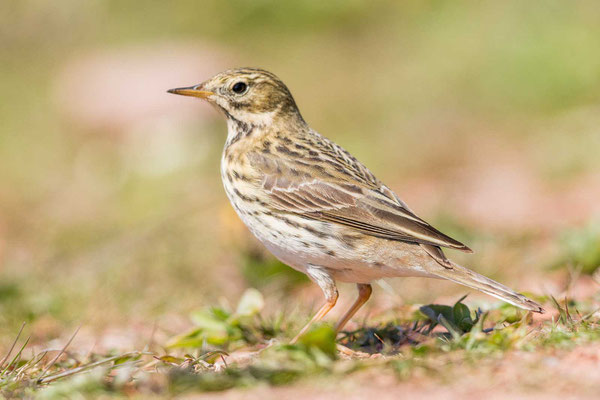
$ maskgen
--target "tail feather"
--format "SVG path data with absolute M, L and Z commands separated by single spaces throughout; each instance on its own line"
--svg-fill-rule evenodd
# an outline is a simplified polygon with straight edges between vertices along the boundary
M 516 292 L 509 288 L 495 281 L 455 263 L 451 262 L 453 268 L 437 270 L 433 273 L 440 277 L 463 285 L 483 292 L 489 295 L 493 296 L 518 307 L 535 312 L 541 313 L 545 312 L 541 305 L 521 294 Z

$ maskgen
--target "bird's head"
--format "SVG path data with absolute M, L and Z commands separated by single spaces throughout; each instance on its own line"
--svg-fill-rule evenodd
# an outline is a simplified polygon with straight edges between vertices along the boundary
M 201 98 L 214 105 L 224 113 L 227 118 L 253 125 L 268 125 L 277 120 L 295 120 L 304 123 L 293 98 L 287 86 L 273 74 L 262 69 L 246 68 L 239 68 L 220 73 L 200 84 L 194 86 L 172 89 L 167 91 L 170 93 Z

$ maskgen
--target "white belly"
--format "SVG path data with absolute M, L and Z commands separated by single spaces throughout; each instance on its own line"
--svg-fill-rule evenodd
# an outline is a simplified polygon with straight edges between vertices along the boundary
M 339 238 L 349 229 L 332 223 L 309 220 L 293 214 L 284 215 L 273 213 L 264 205 L 266 198 L 261 201 L 247 201 L 251 199 L 260 198 L 262 192 L 250 183 L 236 182 L 236 191 L 222 166 L 223 183 L 227 195 L 235 211 L 256 238 L 273 254 L 284 263 L 302 272 L 306 272 L 307 266 L 312 265 L 323 267 L 336 279 L 349 282 L 366 283 L 385 277 L 402 276 L 429 276 L 422 267 L 422 263 L 433 261 L 430 257 L 416 245 L 373 238 L 367 241 L 362 241 L 355 246 L 349 247 Z

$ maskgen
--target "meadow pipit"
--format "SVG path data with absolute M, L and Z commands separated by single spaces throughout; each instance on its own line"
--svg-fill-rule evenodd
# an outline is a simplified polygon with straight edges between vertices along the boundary
M 442 251 L 442 247 L 472 252 L 467 246 L 437 230 L 412 212 L 402 200 L 347 151 L 310 128 L 301 115 L 290 92 L 284 83 L 273 74 L 262 69 L 242 68 L 223 72 L 198 85 L 168 90 L 172 93 L 205 99 L 223 113 L 227 121 L 228 133 L 221 161 L 221 173 L 225 191 L 236 212 L 254 235 L 281 261 L 306 274 L 320 286 L 325 296 L 325 303 L 307 325 L 299 332 L 294 341 L 308 329 L 312 323 L 321 319 L 335 306 L 338 296 L 335 281 L 354 282 L 358 287 L 359 297 L 337 324 L 338 332 L 372 294 L 371 282 L 380 278 L 414 276 L 447 279 L 494 296 L 519 307 L 536 312 L 544 312 L 540 305 L 509 288 L 449 260 Z

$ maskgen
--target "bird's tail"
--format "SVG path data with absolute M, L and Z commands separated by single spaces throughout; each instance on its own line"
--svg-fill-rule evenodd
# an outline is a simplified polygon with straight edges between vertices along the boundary
M 544 309 L 537 303 L 523 295 L 499 283 L 453 262 L 451 262 L 452 268 L 445 268 L 435 271 L 434 274 L 440 277 L 480 291 L 500 299 L 518 307 L 535 312 L 543 313 Z

